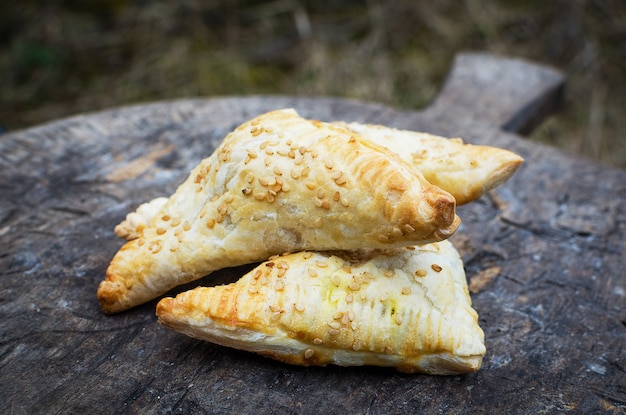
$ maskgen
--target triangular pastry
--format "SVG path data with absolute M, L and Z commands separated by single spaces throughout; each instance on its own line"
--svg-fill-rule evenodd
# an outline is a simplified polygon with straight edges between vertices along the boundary
M 296 365 L 385 366 L 411 373 L 454 374 L 479 370 L 485 352 L 484 335 L 477 322 L 477 314 L 472 307 L 462 263 L 457 252 L 448 240 L 423 246 L 370 252 L 362 257 L 350 257 L 348 253 L 301 252 L 272 258 L 253 269 L 233 284 L 211 287 L 199 287 L 170 298 L 164 298 L 157 304 L 156 313 L 161 324 L 192 337 L 259 354 Z
M 469 203 L 507 180 L 523 162 L 523 158 L 511 151 L 489 146 L 468 144 L 459 138 L 447 138 L 425 133 L 394 129 L 389 127 L 356 123 L 336 122 L 334 124 L 342 126 L 368 139 L 397 153 L 406 161 L 415 165 L 429 182 L 452 194 L 455 198 L 458 205 Z
M 128 229 L 123 232 L 130 240 L 119 250 L 108 267 L 105 280 L 99 285 L 98 296 L 101 307 L 106 313 L 118 312 L 153 299 L 174 287 L 202 277 L 218 269 L 264 260 L 274 254 L 296 251 L 396 247 L 433 242 L 449 238 L 461 221 L 455 213 L 455 200 L 450 194 L 427 182 L 415 167 L 403 161 L 398 155 L 339 126 L 302 119 L 294 110 L 281 110 L 265 114 L 243 124 L 227 136 L 213 154 L 194 168 L 186 180 L 156 213 L 149 209 L 141 217 L 150 219 L 149 223 L 141 223 L 141 229 Z

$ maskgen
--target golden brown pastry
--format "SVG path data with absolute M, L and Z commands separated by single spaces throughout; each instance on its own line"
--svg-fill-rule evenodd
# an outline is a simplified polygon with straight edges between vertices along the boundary
M 424 133 L 395 129 L 378 125 L 371 125 L 355 123 L 336 122 L 335 124 L 345 127 L 378 144 L 386 147 L 400 155 L 404 160 L 415 165 L 422 173 L 429 182 L 451 193 L 455 198 L 458 205 L 466 204 L 476 199 L 505 181 L 516 171 L 523 161 L 521 157 L 511 151 L 489 146 L 475 145 L 464 143 L 459 137 L 451 139 Z
M 218 269 L 264 260 L 274 254 L 294 251 L 395 247 L 426 243 L 447 239 L 461 222 L 455 213 L 455 200 L 450 194 L 427 182 L 418 170 L 387 149 L 362 139 L 358 134 L 341 127 L 301 118 L 294 110 L 281 110 L 265 114 L 245 123 L 228 135 L 214 153 L 195 167 L 187 179 L 148 222 L 134 229 L 131 221 L 125 220 L 128 227 L 122 235 L 130 239 L 114 257 L 98 290 L 98 298 L 102 309 L 107 313 L 118 312 L 153 299 L 174 287 L 202 277 Z
M 279 256 L 261 264 L 235 283 L 213 287 L 199 287 L 159 302 L 156 311 L 160 323 L 189 336 L 222 345 L 253 352 L 288 363 L 299 365 L 388 366 L 408 373 L 453 374 L 479 370 L 485 352 L 484 335 L 477 322 L 477 315 L 471 304 L 462 262 L 449 240 L 417 247 L 372 251 L 360 257 L 346 257 L 347 253 L 303 252 Z

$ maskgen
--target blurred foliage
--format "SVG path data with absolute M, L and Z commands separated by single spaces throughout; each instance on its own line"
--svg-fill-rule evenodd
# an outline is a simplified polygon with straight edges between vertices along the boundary
M 495 0 L 384 1 L 328 0 L 315 1 L 282 0 L 269 1 L 249 0 L 188 0 L 170 1 L 142 0 L 10 1 L 0 2 L 0 125 L 8 130 L 22 128 L 69 115 L 141 102 L 187 97 L 244 94 L 332 95 L 374 101 L 404 108 L 425 107 L 440 88 L 455 54 L 464 50 L 481 50 L 529 59 L 556 67 L 568 75 L 567 94 L 563 109 L 534 132 L 531 138 L 626 169 L 625 123 L 626 119 L 626 0 Z

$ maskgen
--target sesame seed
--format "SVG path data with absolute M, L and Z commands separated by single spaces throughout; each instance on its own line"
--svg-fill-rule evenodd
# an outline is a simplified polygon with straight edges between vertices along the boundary
M 166 233 L 166 229 L 164 228 L 163 228 L 160 227 L 156 229 L 156 233 L 159 235 L 164 235 L 162 234 Z
M 269 306 L 270 310 L 273 312 L 279 312 L 281 311 L 281 307 L 278 305 L 273 304 Z
M 392 234 L 397 237 L 399 237 L 403 236 L 403 233 L 401 229 L 397 227 L 394 227 L 392 230 Z
M 324 189 L 325 188 L 319 187 L 317 191 L 317 197 L 321 199 L 323 199 L 324 198 L 326 193 Z
M 292 189 L 291 188 L 287 183 L 283 183 L 281 189 L 284 192 L 288 192 Z
M 298 179 L 300 176 L 300 172 L 296 169 L 295 168 L 290 171 L 291 178 L 292 177 L 294 179 Z
M 356 339 L 353 344 L 352 346 L 353 350 L 357 351 L 361 349 L 361 344 L 360 339 Z
M 266 154 L 269 155 L 274 155 L 274 150 L 269 148 L 266 148 L 265 151 Z
M 333 322 L 329 322 L 328 325 L 332 329 L 340 329 L 340 323 L 335 321 L 331 321 Z
M 331 277 L 331 281 L 334 285 L 338 287 L 340 284 L 341 283 L 341 279 L 339 275 L 335 274 L 334 273 Z
M 347 314 L 343 314 L 341 318 L 341 323 L 344 325 L 348 325 L 350 322 L 350 320 Z
M 328 159 L 326 160 L 325 160 L 324 164 L 328 169 L 332 169 L 334 165 L 334 162 L 332 160 Z
M 138 246 L 143 246 L 145 243 L 145 239 L 141 238 L 137 240 L 139 241 L 137 242 Z
M 334 320 L 340 320 L 344 315 L 344 313 L 342 312 L 337 312 L 333 317 Z
M 314 190 L 316 187 L 317 186 L 315 182 L 308 182 L 307 181 L 306 186 L 309 190 Z
M 335 193 L 333 195 L 333 200 L 336 202 L 340 200 L 340 196 L 341 196 L 339 191 L 335 191 Z
M 314 199 L 314 203 L 316 207 L 322 207 L 323 201 L 320 199 L 316 197 Z
M 245 150 L 247 151 L 248 157 L 250 157 L 252 159 L 256 159 L 258 157 L 257 153 L 253 150 L 249 149 Z
M 392 354 L 393 352 L 392 348 L 390 348 L 392 347 L 388 345 L 384 347 L 386 348 L 384 349 L 386 354 Z
M 266 197 L 266 193 L 264 192 L 258 192 L 254 194 L 254 198 L 259 201 L 261 201 L 265 199 Z
M 436 264 L 432 264 L 431 267 L 435 272 L 440 272 L 442 271 L 442 267 L 440 265 Z
M 330 209 L 331 206 L 329 201 L 325 199 L 322 202 L 321 207 L 325 209 Z
M 355 319 L 355 315 L 354 311 L 351 310 L 347 312 L 348 319 L 351 321 L 353 321 Z
M 252 192 L 252 189 L 249 187 L 242 189 L 242 193 L 247 196 L 248 194 L 249 196 Z
M 352 293 L 348 293 L 346 297 L 346 303 L 352 303 L 353 301 L 353 295 Z
M 252 183 L 255 177 L 253 173 L 252 172 L 248 172 L 246 176 L 245 181 L 248 183 Z
M 301 172 L 301 176 L 303 177 L 307 177 L 310 171 L 310 170 L 309 166 L 305 166 L 302 170 Z
M 217 214 L 215 219 L 217 223 L 222 223 L 222 222 L 224 218 L 224 216 L 218 213 Z
M 285 269 L 278 269 L 277 273 L 277 277 L 281 278 L 285 275 L 286 271 Z
M 189 231 L 191 228 L 191 226 L 189 222 L 187 221 L 186 220 L 183 224 L 183 228 L 185 231 Z
M 341 199 L 341 204 L 345 207 L 349 207 L 349 203 L 348 199 L 344 198 Z
M 401 294 L 403 295 L 407 295 L 411 294 L 411 288 L 407 286 L 403 287 L 402 286 Z
M 347 266 L 343 266 L 345 267 L 342 267 L 342 270 L 346 273 L 351 273 L 352 271 L 351 267 Z
M 382 242 L 385 242 L 390 240 L 390 237 L 387 235 L 383 234 L 379 234 L 378 236 L 378 240 Z
M 266 157 L 268 158 L 265 158 L 264 163 L 267 168 L 272 162 L 272 159 L 270 157 Z
M 258 293 L 258 289 L 256 287 L 250 286 L 252 287 L 248 287 L 248 291 L 250 294 L 254 294 Z
M 284 290 L 284 286 L 285 286 L 283 281 L 281 280 L 277 280 L 275 286 L 275 290 L 280 291 Z
M 388 278 L 393 277 L 394 273 L 394 271 L 392 270 L 387 270 L 384 272 L 384 276 L 388 277 L 390 277 Z
M 304 260 L 308 259 L 313 256 L 313 253 L 311 252 L 304 252 L 303 257 Z
M 271 203 L 274 202 L 276 193 L 270 190 L 269 189 L 266 196 L 266 200 Z
M 322 261 L 316 261 L 315 265 L 320 268 L 324 268 L 328 267 L 328 264 Z
M 168 215 L 166 214 L 164 215 L 160 218 L 164 221 L 168 221 L 172 218 Z
M 306 309 L 305 308 L 302 304 L 296 303 L 294 303 L 294 307 L 297 311 L 302 312 Z
M 288 157 L 289 157 L 293 159 L 294 157 L 295 159 L 295 152 L 292 150 L 291 150 L 287 153 Z
M 179 218 L 174 218 L 172 221 L 171 225 L 172 227 L 176 227 L 181 224 L 181 219 Z
M 322 223 L 322 219 L 323 218 L 319 217 L 315 219 L 314 223 L 314 227 L 319 228 L 322 226 L 323 222 Z
M 309 348 L 310 349 L 306 349 L 304 353 L 304 357 L 305 359 L 309 359 L 313 357 L 314 353 L 314 350 Z
M 346 183 L 347 181 L 344 176 L 342 176 L 337 179 L 335 179 L 335 183 L 338 185 L 342 185 Z
M 352 281 L 348 286 L 351 290 L 356 291 L 360 289 L 361 288 L 361 284 L 355 281 Z
M 331 329 L 333 328 L 329 329 L 328 334 L 332 336 L 336 336 L 340 334 L 340 330 L 338 329 Z
M 162 248 L 160 241 L 156 240 L 158 241 L 154 241 L 149 245 L 148 249 L 151 253 L 155 254 L 159 252 Z
M 259 269 L 257 269 L 253 277 L 255 279 L 259 279 L 262 275 L 262 271 Z
M 396 323 L 400 325 L 401 323 L 402 325 L 403 320 L 402 316 L 400 314 L 396 313 L 394 316 L 394 319 Z
M 415 232 L 415 228 L 409 224 L 405 224 L 404 226 L 404 230 L 409 233 Z
M 351 329 L 354 331 L 356 331 L 358 327 L 358 324 L 356 322 L 352 322 L 351 325 Z
M 276 321 L 280 319 L 281 315 L 281 313 L 279 312 L 275 312 L 273 313 L 272 313 L 270 318 L 272 319 L 270 320 Z
M 307 150 L 306 147 L 302 146 L 298 148 L 298 152 L 302 155 L 304 155 Z
M 274 174 L 278 176 L 282 176 L 283 173 L 282 172 L 278 166 L 275 166 L 273 169 Z
M 323 343 L 323 340 L 321 338 L 317 338 L 317 337 L 313 339 L 313 343 L 316 345 L 319 345 Z

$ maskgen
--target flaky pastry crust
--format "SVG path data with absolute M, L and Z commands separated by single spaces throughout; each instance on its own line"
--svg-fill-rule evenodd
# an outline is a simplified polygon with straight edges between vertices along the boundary
M 407 373 L 454 374 L 479 370 L 485 352 L 484 335 L 477 323 L 477 315 L 471 304 L 461 259 L 450 242 L 444 241 L 417 247 L 355 253 L 301 252 L 272 258 L 252 270 L 235 283 L 213 287 L 199 287 L 159 302 L 156 311 L 160 323 L 189 336 L 226 346 L 253 352 L 291 364 L 356 366 L 369 365 L 394 367 Z
M 263 115 L 243 124 L 227 136 L 213 154 L 195 167 L 187 179 L 157 212 L 149 223 L 127 234 L 135 237 L 122 246 L 109 265 L 105 279 L 98 287 L 98 298 L 105 313 L 119 312 L 158 297 L 174 287 L 197 279 L 219 269 L 264 260 L 274 254 L 294 251 L 397 247 L 434 242 L 448 238 L 458 227 L 460 220 L 455 213 L 455 199 L 448 193 L 429 183 L 417 169 L 386 148 L 361 138 L 359 134 L 337 125 L 303 119 L 293 110 L 278 110 Z
M 429 182 L 451 193 L 455 198 L 458 205 L 466 204 L 481 197 L 484 193 L 498 186 L 511 177 L 523 161 L 522 157 L 510 151 L 490 146 L 467 144 L 460 138 L 446 138 L 426 133 L 401 130 L 379 125 L 373 125 L 356 123 L 336 122 L 335 124 L 349 129 L 374 142 L 395 152 L 406 161 L 415 165 Z

